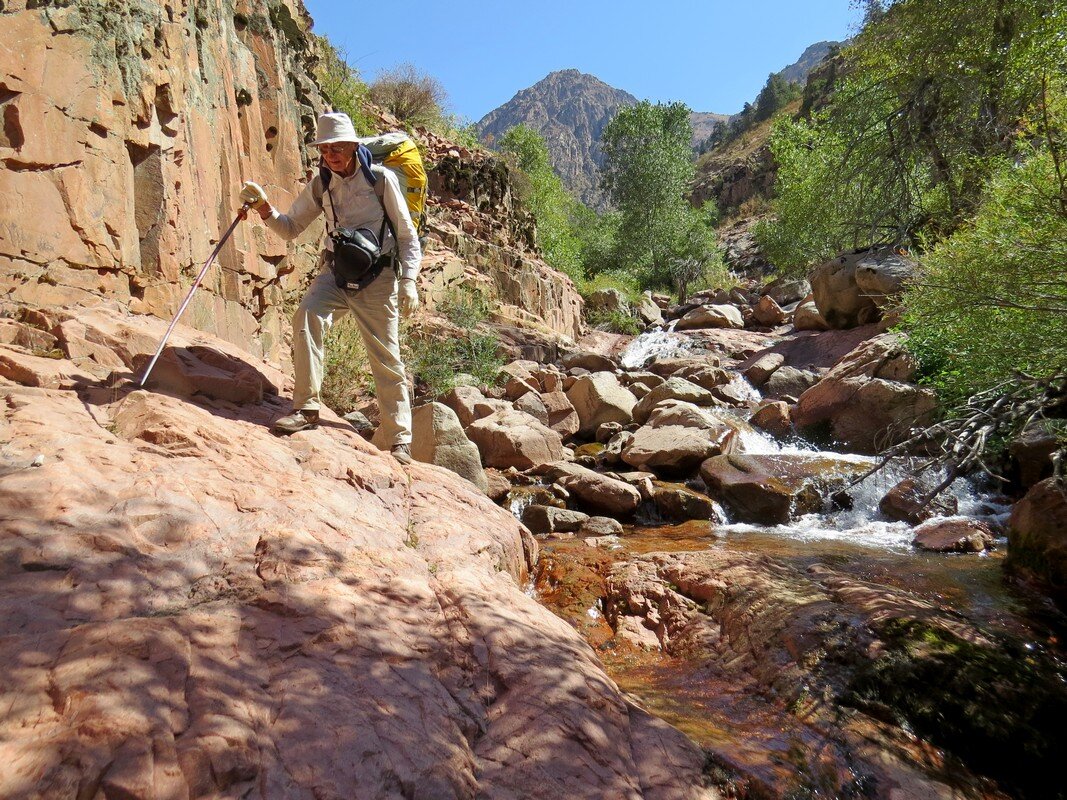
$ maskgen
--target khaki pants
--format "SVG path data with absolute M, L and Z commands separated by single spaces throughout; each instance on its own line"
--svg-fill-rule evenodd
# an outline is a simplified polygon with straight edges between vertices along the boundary
M 357 322 L 368 356 L 375 383 L 385 440 L 390 447 L 411 442 L 411 409 L 404 369 L 399 352 L 397 279 L 393 270 L 387 267 L 370 285 L 359 291 L 345 291 L 337 288 L 333 274 L 326 270 L 314 280 L 293 319 L 293 355 L 295 378 L 293 410 L 319 410 L 324 356 L 323 339 L 336 318 L 350 312 Z

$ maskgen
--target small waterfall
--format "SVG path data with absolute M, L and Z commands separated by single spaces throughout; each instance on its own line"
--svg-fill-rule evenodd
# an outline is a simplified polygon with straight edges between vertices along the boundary
M 677 321 L 673 321 L 664 329 L 657 329 L 643 333 L 633 340 L 622 354 L 620 360 L 621 366 L 625 369 L 633 370 L 640 369 L 651 360 L 683 356 L 689 351 L 689 339 L 681 334 L 674 333 L 673 328 Z

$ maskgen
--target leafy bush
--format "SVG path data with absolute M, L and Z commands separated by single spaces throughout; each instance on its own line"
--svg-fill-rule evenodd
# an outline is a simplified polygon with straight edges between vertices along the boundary
M 1004 161 L 994 175 L 974 220 L 935 247 L 923 260 L 925 275 L 905 296 L 910 347 L 918 356 L 923 373 L 945 399 L 953 403 L 1012 379 L 1017 370 L 1042 379 L 1067 371 L 1067 191 L 1052 151 L 1034 148 L 1020 164 Z
M 404 63 L 390 70 L 381 72 L 370 85 L 370 96 L 373 101 L 409 125 L 427 126 L 440 122 L 442 115 L 442 108 L 447 96 L 443 87 L 437 79 L 419 72 L 411 63 Z
M 598 330 L 604 330 L 619 334 L 638 335 L 644 329 L 642 323 L 631 314 L 618 310 L 611 310 L 598 309 L 589 312 L 586 316 L 587 323 Z

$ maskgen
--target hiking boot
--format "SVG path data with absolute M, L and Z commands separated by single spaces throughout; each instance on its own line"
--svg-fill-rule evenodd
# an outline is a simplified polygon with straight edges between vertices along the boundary
M 272 432 L 281 435 L 287 435 L 317 426 L 319 419 L 319 412 L 316 410 L 298 410 L 288 416 L 279 419 L 272 425 Z
M 410 465 L 413 460 L 410 451 L 410 446 L 407 444 L 397 444 L 391 450 L 391 455 L 402 465 Z

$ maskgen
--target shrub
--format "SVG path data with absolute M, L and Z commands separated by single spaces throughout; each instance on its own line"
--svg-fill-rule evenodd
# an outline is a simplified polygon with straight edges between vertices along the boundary
M 324 94 L 329 100 L 334 109 L 344 112 L 350 117 L 357 132 L 361 135 L 368 135 L 374 132 L 375 124 L 365 110 L 369 94 L 368 88 L 360 77 L 358 71 L 348 65 L 344 51 L 334 47 L 326 37 L 315 36 L 315 40 L 320 54 L 319 62 L 315 70 L 315 76 Z
M 427 126 L 439 123 L 442 117 L 442 108 L 447 96 L 443 87 L 437 79 L 419 72 L 411 63 L 404 63 L 390 70 L 384 71 L 370 84 L 370 96 L 373 101 L 409 125 Z

